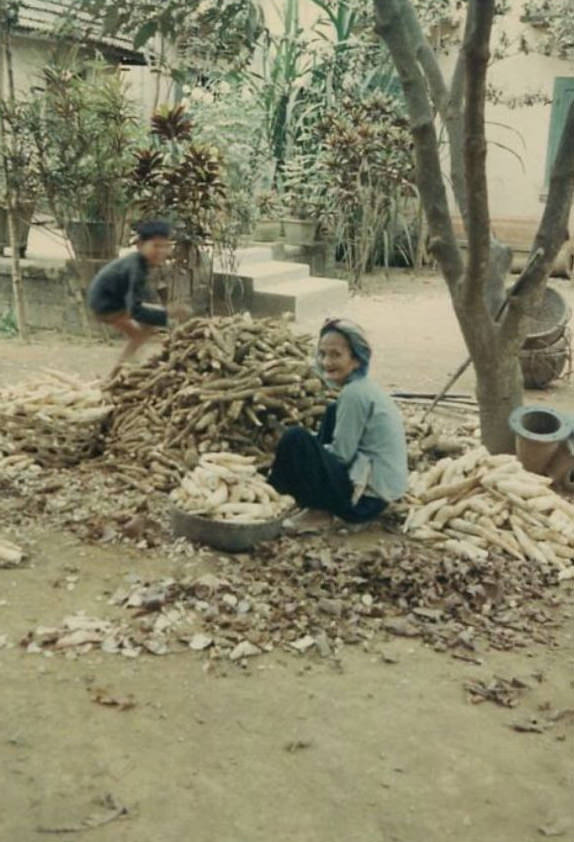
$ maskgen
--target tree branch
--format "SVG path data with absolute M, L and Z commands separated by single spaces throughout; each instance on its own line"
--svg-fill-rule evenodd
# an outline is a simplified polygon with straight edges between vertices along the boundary
M 468 262 L 465 283 L 465 299 L 471 305 L 484 300 L 490 260 L 490 220 L 488 202 L 488 188 L 486 170 L 486 159 L 487 149 L 485 123 L 486 89 L 486 79 L 489 57 L 489 46 L 494 16 L 495 0 L 470 0 L 468 12 L 469 18 L 468 34 L 463 49 L 465 59 L 466 99 L 464 124 L 465 132 L 465 146 L 464 153 L 466 185 L 468 198 L 468 224 L 467 228 L 468 250 Z
M 517 335 L 521 338 L 527 308 L 531 300 L 542 288 L 550 272 L 555 259 L 564 243 L 568 238 L 568 226 L 574 193 L 574 103 L 571 103 L 552 170 L 548 194 L 544 212 L 532 247 L 529 260 L 515 285 L 505 320 L 502 327 L 502 333 L 505 340 L 510 341 Z
M 449 91 L 433 48 L 423 31 L 412 2 L 408 1 L 402 4 L 405 23 L 411 33 L 414 52 L 427 80 L 433 104 L 447 130 L 450 154 L 450 178 L 455 199 L 466 228 L 467 208 L 466 185 L 464 180 L 463 129 L 462 105 L 464 96 L 464 63 L 461 49 Z
M 464 269 L 462 257 L 458 248 L 449 210 L 446 191 L 442 176 L 438 144 L 434 123 L 434 117 L 421 68 L 417 60 L 410 27 L 405 23 L 405 9 L 411 5 L 409 0 L 374 0 L 376 19 L 376 31 L 384 40 L 392 57 L 403 88 L 414 139 L 417 168 L 417 181 L 431 235 L 430 249 L 437 258 L 449 287 L 453 291 L 463 275 Z

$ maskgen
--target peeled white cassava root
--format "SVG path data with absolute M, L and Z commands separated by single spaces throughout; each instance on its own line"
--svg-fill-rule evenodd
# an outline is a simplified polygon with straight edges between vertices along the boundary
M 294 506 L 292 497 L 281 495 L 263 479 L 256 469 L 253 458 L 225 452 L 218 453 L 206 453 L 201 456 L 198 467 L 184 477 L 180 486 L 171 492 L 171 499 L 179 508 L 186 512 L 215 519 L 241 523 L 254 523 L 267 521 L 280 516 Z
M 410 510 L 403 530 L 414 538 L 428 542 L 463 558 L 479 561 L 487 557 L 489 551 L 502 552 L 518 560 L 527 559 L 542 567 L 558 567 L 560 579 L 574 579 L 574 506 L 550 488 L 552 479 L 525 471 L 516 457 L 509 455 L 492 456 L 482 446 L 455 460 L 449 457 L 442 460 L 426 472 L 412 474 L 409 487 Z
M 27 458 L 44 467 L 70 467 L 95 454 L 99 448 L 103 423 L 114 407 L 105 404 L 101 388 L 96 384 L 87 384 L 73 376 L 51 370 L 44 372 L 38 380 L 0 388 L 0 456 L 8 457 L 11 461 L 7 463 L 4 458 L 0 467 L 14 473 L 14 466 Z

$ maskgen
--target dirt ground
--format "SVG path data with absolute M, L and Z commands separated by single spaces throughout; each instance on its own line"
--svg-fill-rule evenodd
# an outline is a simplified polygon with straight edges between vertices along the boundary
M 382 637 L 366 648 L 345 647 L 341 661 L 278 653 L 253 659 L 245 669 L 234 664 L 209 671 L 201 653 L 132 659 L 95 653 L 72 658 L 29 654 L 17 647 L 0 649 L 0 841 L 27 842 L 43 838 L 38 829 L 62 829 L 49 837 L 64 840 L 85 835 L 66 831 L 102 808 L 98 804 L 108 794 L 128 809 L 128 817 L 87 832 L 93 842 L 421 842 L 535 842 L 544 833 L 574 842 L 574 716 L 544 733 L 516 733 L 510 724 L 540 715 L 540 706 L 574 710 L 574 610 L 564 618 L 558 645 L 504 653 L 481 650 L 482 665 L 461 662 L 410 640 Z M 0 635 L 15 643 L 37 624 L 48 626 L 77 611 L 105 617 L 108 594 L 130 575 L 177 575 L 200 561 L 171 561 L 155 551 L 138 551 L 130 547 L 81 545 L 75 537 L 38 528 L 25 538 L 36 542 L 30 566 L 0 572 Z M 372 297 L 352 299 L 348 314 L 366 325 L 377 349 L 375 376 L 388 388 L 436 390 L 465 353 L 441 283 L 404 278 L 387 281 Z M 90 378 L 106 372 L 118 348 L 43 337 L 24 347 L 14 340 L 0 340 L 0 384 L 32 376 L 43 366 L 57 367 Z M 517 709 L 469 704 L 463 686 L 466 679 L 495 676 L 518 677 L 529 686 Z M 124 712 L 94 704 L 89 693 L 96 686 L 121 697 L 132 693 L 137 707 Z M 552 393 L 536 395 L 536 400 L 574 409 L 573 387 L 563 382 Z M 72 590 L 61 584 L 67 575 L 79 576 Z M 469 375 L 458 391 L 473 389 Z

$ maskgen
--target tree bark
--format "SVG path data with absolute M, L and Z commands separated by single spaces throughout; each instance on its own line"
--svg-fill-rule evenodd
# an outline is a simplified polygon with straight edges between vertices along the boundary
M 467 230 L 468 254 L 465 282 L 465 303 L 470 309 L 481 308 L 486 303 L 485 291 L 490 261 L 490 222 L 486 165 L 487 148 L 485 127 L 486 79 L 489 56 L 489 48 L 494 12 L 494 0 L 477 0 L 470 0 L 468 11 L 469 24 L 464 45 L 466 90 L 464 117 L 465 140 L 464 151 L 464 170 L 468 207 L 468 226 Z
M 6 205 L 9 237 L 11 252 L 11 264 L 12 286 L 19 336 L 25 342 L 28 338 L 28 331 L 20 259 L 18 236 L 17 216 L 20 198 L 11 183 L 12 177 L 7 159 L 8 147 L 7 131 L 3 114 L 0 111 L 0 150 L 2 154 L 6 187 Z M 7 101 L 12 109 L 15 104 L 15 89 L 10 38 L 9 32 L 5 30 L 1 35 L 0 72 L 0 99 L 4 99 L 4 67 L 8 81 L 8 96 Z
M 462 258 L 456 239 L 449 209 L 445 185 L 442 175 L 438 143 L 434 122 L 434 116 L 428 96 L 425 79 L 417 59 L 409 28 L 405 23 L 404 10 L 409 0 L 374 0 L 376 19 L 376 30 L 386 42 L 402 84 L 414 138 L 418 185 L 430 231 L 429 249 L 440 263 L 443 273 L 451 291 L 460 283 L 464 270 Z
M 522 373 L 518 354 L 504 354 L 501 349 L 497 354 L 481 352 L 475 355 L 474 362 L 477 384 L 477 394 L 482 442 L 491 453 L 514 452 L 514 436 L 507 422 L 512 411 L 522 403 L 523 387 Z
M 565 238 L 574 189 L 574 104 L 570 110 L 553 171 L 547 204 L 528 264 L 514 289 L 500 323 L 496 323 L 494 315 L 499 309 L 503 281 L 511 262 L 511 251 L 491 237 L 486 172 L 486 143 L 484 119 L 489 46 L 494 12 L 494 0 L 470 0 L 464 47 L 454 75 L 450 98 L 446 101 L 444 81 L 427 50 L 421 48 L 416 15 L 410 0 L 374 0 L 377 31 L 386 42 L 402 84 L 415 144 L 418 186 L 431 233 L 431 248 L 438 260 L 450 291 L 455 311 L 476 372 L 482 439 L 491 452 L 512 451 L 515 444 L 508 423 L 509 414 L 522 401 L 522 379 L 519 356 L 524 337 L 525 314 L 528 306 L 542 290 L 553 262 Z M 458 191 L 455 197 L 465 208 L 469 246 L 469 260 L 466 272 L 455 238 L 438 151 L 438 144 L 427 83 L 445 125 L 449 101 L 452 109 L 449 136 L 456 155 L 463 149 L 465 194 Z M 456 109 L 465 101 L 462 143 Z M 500 300 L 493 306 L 493 292 Z M 463 77 L 465 96 L 460 92 Z
M 446 130 L 448 140 L 450 164 L 450 184 L 465 230 L 468 235 L 468 201 L 465 174 L 465 149 L 464 112 L 463 107 L 465 99 L 465 51 L 461 49 L 449 85 L 445 79 L 432 46 L 423 31 L 412 3 L 409 0 L 402 5 L 405 24 L 408 28 L 413 46 L 413 51 L 425 75 L 433 105 Z M 512 252 L 510 248 L 502 244 L 491 233 L 489 272 L 484 292 L 490 311 L 493 315 L 499 310 L 504 298 L 504 284 L 512 262 Z M 468 40 L 471 17 L 467 14 L 463 44 Z

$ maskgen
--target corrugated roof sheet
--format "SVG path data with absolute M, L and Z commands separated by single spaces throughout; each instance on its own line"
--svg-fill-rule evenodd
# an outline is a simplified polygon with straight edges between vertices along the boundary
M 18 25 L 19 29 L 49 34 L 54 32 L 62 18 L 67 12 L 71 4 L 54 0 L 25 0 L 21 3 Z M 132 41 L 125 36 L 103 37 L 94 35 L 86 37 L 89 43 L 109 48 L 132 57 L 139 55 L 133 48 Z M 78 20 L 88 28 L 92 22 L 88 15 L 76 13 Z

